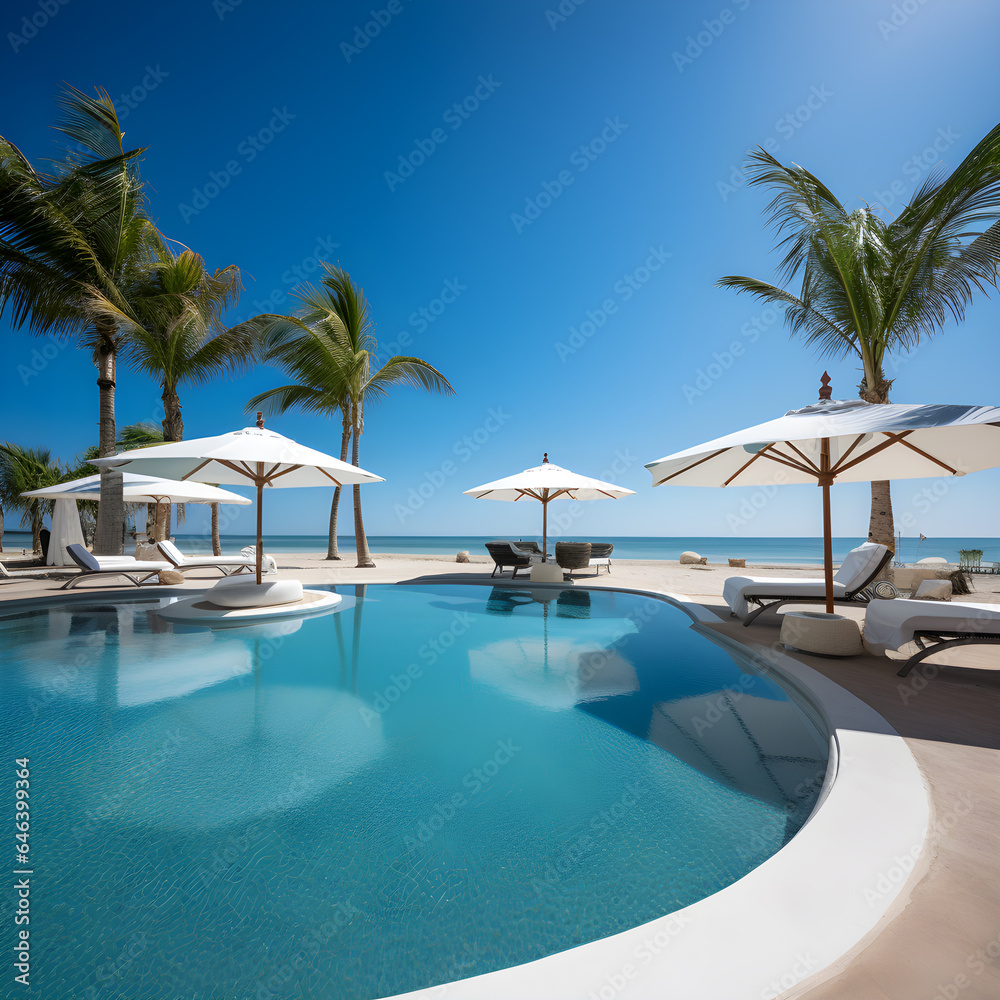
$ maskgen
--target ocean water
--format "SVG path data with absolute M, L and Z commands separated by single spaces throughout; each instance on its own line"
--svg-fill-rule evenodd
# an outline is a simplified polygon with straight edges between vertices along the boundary
M 749 564 L 785 564 L 822 565 L 823 545 L 821 537 L 723 537 L 701 536 L 657 537 L 633 536 L 579 536 L 562 540 L 612 542 L 615 547 L 613 555 L 622 559 L 677 560 L 682 551 L 695 551 L 713 563 L 726 563 L 729 558 L 745 558 Z M 453 555 L 461 550 L 486 555 L 485 543 L 497 536 L 448 536 L 368 535 L 371 553 L 400 553 Z M 961 549 L 982 549 L 984 562 L 1000 561 L 1000 538 L 972 537 L 928 538 L 920 544 L 917 539 L 903 537 L 899 552 L 900 561 L 907 563 L 926 557 L 941 557 L 956 563 Z M 306 552 L 326 552 L 327 535 L 265 535 L 265 551 L 273 553 Z M 182 552 L 211 554 L 211 539 L 205 535 L 179 533 L 174 536 Z M 223 554 L 237 554 L 245 546 L 255 544 L 254 535 L 227 535 L 222 538 Z M 6 531 L 3 537 L 5 550 L 18 552 L 31 544 L 30 532 Z M 833 539 L 834 561 L 840 561 L 848 551 L 866 540 L 861 537 L 838 537 Z M 348 559 L 355 546 L 354 536 L 343 536 L 338 539 L 342 552 Z M 541 535 L 527 535 L 523 539 L 541 542 Z M 550 552 L 559 538 L 549 535 Z

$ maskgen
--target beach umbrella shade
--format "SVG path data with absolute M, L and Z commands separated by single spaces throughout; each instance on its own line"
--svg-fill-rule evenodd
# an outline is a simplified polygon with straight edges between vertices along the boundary
M 257 426 L 210 437 L 199 438 L 138 449 L 107 458 L 92 460 L 96 466 L 117 468 L 189 482 L 255 486 L 257 491 L 256 580 L 261 583 L 262 547 L 262 501 L 264 488 L 287 487 L 341 486 L 385 481 L 380 477 L 321 452 L 307 447 L 263 427 L 262 416 L 259 412 Z
M 833 613 L 833 580 L 830 487 L 835 482 L 858 482 L 962 475 L 1000 465 L 1000 407 L 950 404 L 870 404 L 860 400 L 833 401 L 828 375 L 824 372 L 819 402 L 769 421 L 647 463 L 655 487 L 664 484 L 723 487 L 813 483 L 822 487 L 826 611 Z
M 542 464 L 505 478 L 465 491 L 465 494 L 478 498 L 515 502 L 527 499 L 541 502 L 543 511 L 543 562 L 547 557 L 547 506 L 552 501 L 559 498 L 571 500 L 616 499 L 635 494 L 632 490 L 577 474 L 550 462 L 545 452 Z

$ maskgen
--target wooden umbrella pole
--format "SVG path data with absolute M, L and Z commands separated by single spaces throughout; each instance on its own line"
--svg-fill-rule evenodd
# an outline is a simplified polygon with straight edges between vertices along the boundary
M 543 544 L 542 548 L 543 556 L 543 563 L 547 562 L 547 500 L 543 498 Z
M 259 586 L 262 581 L 262 495 L 264 483 L 262 478 L 263 472 L 263 464 L 258 462 L 258 476 L 256 484 L 257 488 L 257 527 L 256 550 L 256 581 Z
M 832 481 L 830 474 L 830 446 L 829 437 L 821 440 L 821 476 L 820 483 L 823 493 L 824 566 L 826 602 L 826 614 L 834 614 L 833 589 L 832 527 L 830 489 Z

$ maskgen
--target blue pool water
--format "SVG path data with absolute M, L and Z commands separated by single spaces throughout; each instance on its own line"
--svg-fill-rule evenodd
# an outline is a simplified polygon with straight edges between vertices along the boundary
M 809 815 L 826 769 L 826 741 L 779 686 L 715 644 L 674 605 L 626 593 L 449 586 L 345 587 L 342 611 L 293 623 L 224 630 L 182 630 L 155 616 L 156 599 L 110 604 L 88 599 L 1 621 L 0 740 L 13 789 L 13 758 L 30 759 L 32 996 L 186 1000 L 380 997 L 525 962 L 626 929 L 712 894 L 747 873 L 785 844 Z M 17 899 L 7 890 L 0 905 L 7 928 Z

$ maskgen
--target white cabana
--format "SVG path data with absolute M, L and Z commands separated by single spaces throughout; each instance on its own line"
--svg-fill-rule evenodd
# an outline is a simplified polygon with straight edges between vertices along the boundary
M 76 566 L 67 553 L 67 546 L 75 543 L 84 545 L 84 538 L 76 502 L 71 499 L 56 499 L 53 508 L 49 544 L 47 553 L 46 564 L 57 566 Z
M 543 510 L 543 562 L 547 551 L 547 506 L 551 501 L 561 498 L 571 500 L 616 499 L 634 494 L 634 491 L 609 483 L 583 476 L 549 462 L 545 452 L 542 464 L 505 478 L 491 482 L 463 492 L 478 499 L 483 498 L 513 502 L 529 499 L 541 502 Z
M 962 475 L 1000 465 L 1000 407 L 940 404 L 870 404 L 860 400 L 833 401 L 826 372 L 819 402 L 772 420 L 647 463 L 655 487 L 664 484 L 723 487 L 780 484 L 817 484 L 823 488 L 824 549 L 827 611 L 832 613 L 833 577 L 830 502 L 829 489 L 833 482 L 858 482 Z

